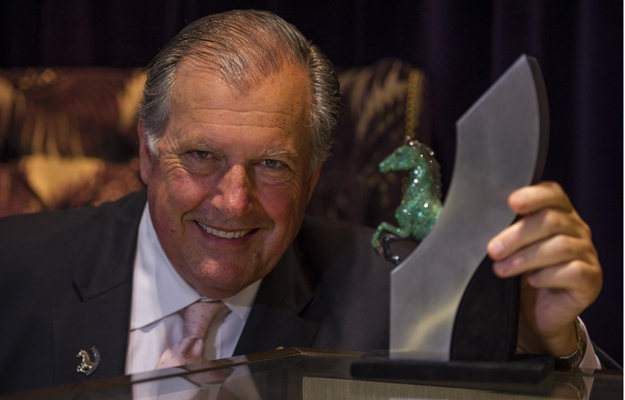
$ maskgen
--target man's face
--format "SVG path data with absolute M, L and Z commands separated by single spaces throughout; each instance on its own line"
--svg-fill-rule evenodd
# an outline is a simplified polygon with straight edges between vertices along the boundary
M 310 172 L 311 149 L 307 116 L 310 108 L 310 93 L 306 70 L 288 66 L 278 75 L 266 79 L 258 86 L 246 92 L 242 92 L 224 82 L 209 70 L 198 66 L 190 60 L 183 60 L 178 69 L 168 125 L 158 145 L 159 157 L 150 153 L 140 124 L 141 154 L 141 176 L 147 185 L 150 214 L 161 245 L 172 264 L 186 281 L 203 295 L 215 299 L 229 297 L 269 273 L 287 249 L 300 228 L 305 209 L 320 171 Z

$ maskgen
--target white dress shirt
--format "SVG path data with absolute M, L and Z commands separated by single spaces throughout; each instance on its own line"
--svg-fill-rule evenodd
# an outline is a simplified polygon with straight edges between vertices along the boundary
M 183 321 L 178 311 L 201 299 L 205 299 L 178 274 L 166 256 L 159 242 L 150 217 L 146 202 L 139 226 L 137 248 L 134 267 L 130 328 L 126 364 L 126 374 L 131 374 L 154 370 L 162 354 L 169 347 L 182 339 Z M 247 320 L 261 281 L 259 280 L 232 297 L 222 300 L 231 311 L 225 318 L 213 322 L 209 330 L 206 341 L 205 360 L 231 357 Z

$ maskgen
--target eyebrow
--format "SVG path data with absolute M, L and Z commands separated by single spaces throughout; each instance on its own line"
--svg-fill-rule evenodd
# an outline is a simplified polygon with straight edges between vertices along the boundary
M 296 153 L 283 148 L 273 148 L 269 149 L 265 148 L 259 155 L 259 157 L 267 157 L 284 156 L 290 160 L 294 160 L 298 158 L 298 154 Z
M 209 140 L 204 139 L 200 138 L 190 138 L 188 144 L 192 147 L 200 147 L 205 150 L 211 152 L 219 152 L 217 146 L 216 146 Z

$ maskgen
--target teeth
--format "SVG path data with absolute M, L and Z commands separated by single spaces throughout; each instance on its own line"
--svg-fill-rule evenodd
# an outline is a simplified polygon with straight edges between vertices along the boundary
M 203 224 L 198 222 L 198 225 L 202 227 L 205 231 L 211 234 L 221 238 L 225 238 L 229 239 L 238 238 L 242 237 L 248 234 L 251 230 L 240 231 L 232 232 L 227 232 L 214 229 Z

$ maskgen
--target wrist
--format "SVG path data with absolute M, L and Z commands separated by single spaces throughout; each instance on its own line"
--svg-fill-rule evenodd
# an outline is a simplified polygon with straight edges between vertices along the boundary
M 519 332 L 517 344 L 517 353 L 524 353 L 546 355 L 557 357 L 567 357 L 578 350 L 580 341 L 579 327 L 577 319 L 570 326 L 560 334 L 556 335 L 539 335 L 521 325 L 519 327 Z
M 578 367 L 581 363 L 586 353 L 587 347 L 587 342 L 585 337 L 582 333 L 581 321 L 578 316 L 575 322 L 575 326 L 577 335 L 577 346 L 574 352 L 566 356 L 556 357 L 555 362 L 555 368 L 563 370 L 567 370 Z

